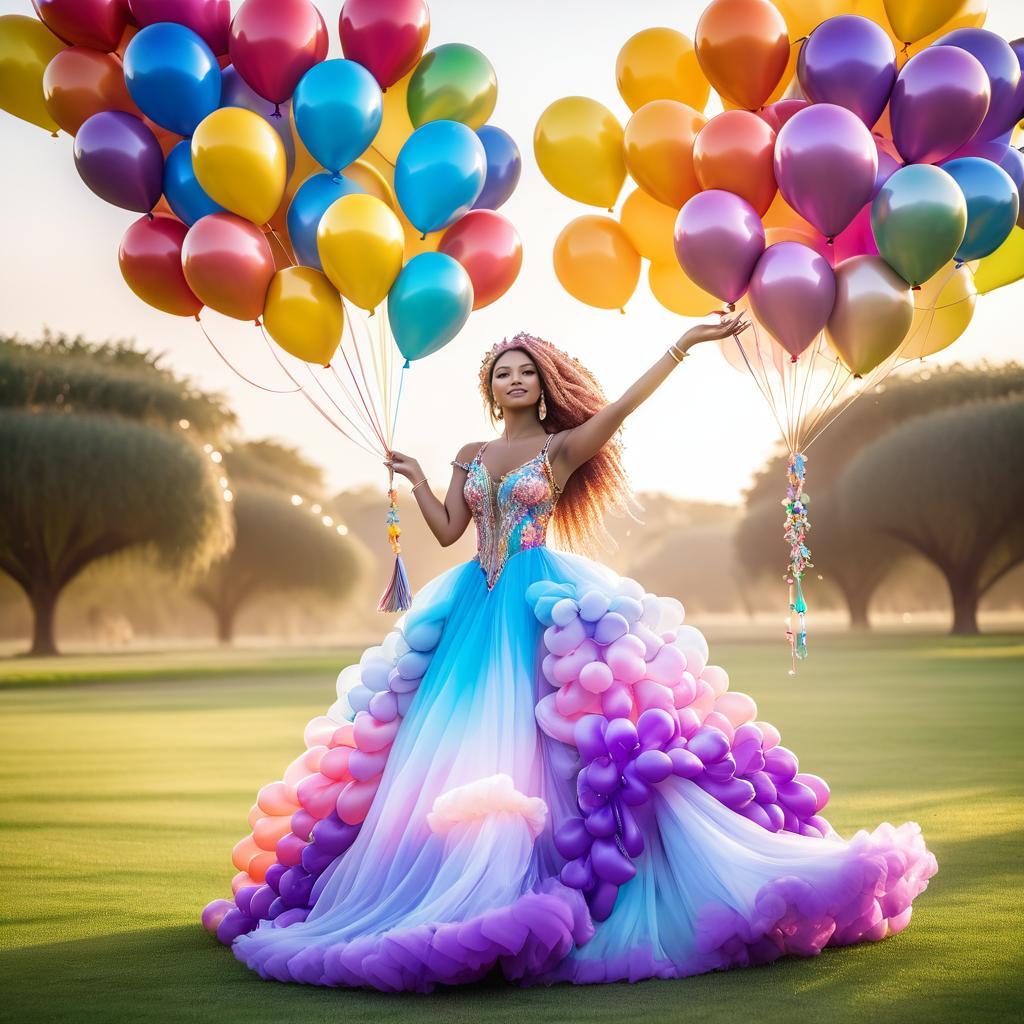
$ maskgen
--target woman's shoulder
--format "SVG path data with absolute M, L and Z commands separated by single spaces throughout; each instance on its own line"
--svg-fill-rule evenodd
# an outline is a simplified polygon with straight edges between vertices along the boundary
M 469 442 L 461 447 L 455 459 L 451 460 L 452 465 L 462 469 L 468 470 L 472 461 L 480 450 L 485 442 Z

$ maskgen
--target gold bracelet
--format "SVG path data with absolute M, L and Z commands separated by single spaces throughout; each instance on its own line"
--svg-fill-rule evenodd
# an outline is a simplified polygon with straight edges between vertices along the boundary
M 667 352 L 675 361 L 677 365 L 690 354 L 688 351 L 679 352 L 674 342 L 673 345 L 668 348 Z
M 411 489 L 413 491 L 422 484 L 427 482 L 427 478 L 425 476 L 423 479 L 414 485 Z

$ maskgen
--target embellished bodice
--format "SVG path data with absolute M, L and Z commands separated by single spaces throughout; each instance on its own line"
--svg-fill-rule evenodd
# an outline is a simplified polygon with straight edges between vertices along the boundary
M 483 463 L 482 456 L 487 444 L 482 445 L 471 463 L 451 462 L 467 471 L 464 494 L 475 524 L 477 535 L 477 558 L 485 575 L 488 589 L 494 587 L 508 559 L 521 551 L 542 546 L 555 504 L 561 492 L 554 480 L 547 452 L 553 435 L 549 435 L 541 451 L 531 460 L 495 479 Z

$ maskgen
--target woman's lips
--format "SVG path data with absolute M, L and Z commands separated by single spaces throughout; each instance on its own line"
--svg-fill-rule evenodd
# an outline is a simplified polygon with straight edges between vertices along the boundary
M 508 392 L 509 396 L 514 396 L 523 395 L 527 392 L 523 389 L 513 389 Z

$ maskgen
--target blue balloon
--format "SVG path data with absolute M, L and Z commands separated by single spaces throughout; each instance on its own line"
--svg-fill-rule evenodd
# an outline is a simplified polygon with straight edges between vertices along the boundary
M 132 98 L 142 112 L 163 128 L 185 136 L 190 135 L 201 121 L 218 107 L 221 94 L 220 68 L 211 50 L 201 37 L 185 26 L 170 22 L 160 22 L 145 27 L 134 36 L 126 49 L 123 62 L 126 85 Z
M 290 103 L 275 104 L 268 101 L 253 90 L 244 80 L 232 64 L 221 70 L 221 88 L 220 107 L 238 107 L 250 110 L 262 116 L 275 130 L 280 137 L 285 150 L 287 165 L 287 176 L 291 177 L 295 161 L 295 148 L 289 116 Z
M 308 177 L 296 192 L 289 207 L 287 215 L 287 228 L 298 263 L 323 271 L 323 267 L 318 253 L 317 232 L 321 218 L 328 208 L 338 199 L 347 195 L 364 193 L 364 189 L 348 178 L 323 172 Z
M 398 154 L 395 171 L 395 189 L 398 200 L 409 221 L 424 234 L 440 230 L 451 225 L 471 209 L 483 190 L 487 167 L 487 159 L 483 143 L 474 131 L 461 122 L 439 120 L 426 123 L 411 134 Z
M 187 225 L 191 226 L 202 217 L 209 214 L 227 212 L 224 208 L 212 200 L 202 188 L 195 176 L 191 156 L 191 145 L 189 140 L 182 140 L 170 152 L 165 160 L 163 179 L 163 193 L 174 214 Z
M 313 66 L 300 80 L 293 95 L 293 109 L 297 132 L 311 154 L 329 171 L 340 172 L 367 149 L 377 134 L 383 119 L 382 93 L 374 77 L 361 64 L 343 59 L 331 59 Z
M 514 191 L 520 179 L 522 164 L 520 152 L 516 144 L 509 134 L 502 129 L 491 125 L 484 125 L 476 131 L 484 147 L 487 164 L 485 182 L 481 194 L 471 208 L 496 210 L 508 200 Z
M 1017 188 L 1013 180 L 1005 170 L 988 160 L 977 157 L 964 157 L 944 163 L 941 168 L 952 176 L 965 196 L 968 216 L 966 234 L 954 257 L 960 263 L 982 258 L 994 252 L 1006 239 L 1016 224 L 1020 201 Z
M 422 358 L 440 349 L 457 335 L 470 315 L 474 299 L 473 285 L 465 269 L 453 257 L 437 252 L 427 252 L 416 256 L 405 265 L 392 286 L 388 298 L 388 318 L 397 346 L 407 361 Z

